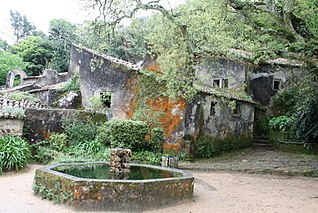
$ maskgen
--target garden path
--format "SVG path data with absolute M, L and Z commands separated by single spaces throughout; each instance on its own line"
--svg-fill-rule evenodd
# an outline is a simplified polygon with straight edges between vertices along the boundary
M 281 176 L 266 174 L 260 174 L 238 173 L 244 171 L 255 173 L 269 173 L 270 169 L 276 169 L 283 165 L 285 172 L 274 174 L 302 174 L 302 172 L 296 173 L 297 168 L 301 171 L 308 171 L 307 167 L 302 166 L 302 164 L 309 166 L 314 172 L 318 165 L 315 157 L 309 157 L 295 155 L 291 155 L 275 151 L 267 152 L 251 150 L 245 150 L 211 160 L 199 161 L 192 163 L 180 163 L 181 167 L 194 169 L 193 174 L 196 179 L 194 196 L 191 201 L 182 204 L 148 212 L 150 213 L 184 213 L 188 212 L 197 213 L 205 213 L 216 212 L 214 213 L 249 212 L 253 213 L 262 212 L 286 212 L 290 213 L 297 212 L 316 213 L 318 208 L 318 178 L 314 178 L 294 176 Z M 76 212 L 71 208 L 64 205 L 57 205 L 47 200 L 43 200 L 39 197 L 34 196 L 32 192 L 32 184 L 35 170 L 41 166 L 38 165 L 31 165 L 25 170 L 17 173 L 11 172 L 4 174 L 0 176 L 0 212 L 7 213 L 43 213 L 59 213 Z M 264 167 L 266 172 L 263 171 L 257 162 L 263 162 L 264 165 L 274 165 L 271 167 Z M 295 165 L 289 168 L 290 161 L 292 158 Z M 286 162 L 279 166 L 277 162 Z M 293 172 L 288 173 L 289 169 Z M 296 163 L 301 165 L 297 167 Z M 288 159 L 284 157 L 288 155 Z M 251 168 L 258 168 L 254 170 Z

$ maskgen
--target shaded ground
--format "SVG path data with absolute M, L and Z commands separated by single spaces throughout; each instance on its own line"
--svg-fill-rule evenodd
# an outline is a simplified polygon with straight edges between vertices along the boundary
M 243 171 L 257 173 L 267 173 L 271 171 L 276 174 L 303 174 L 305 173 L 317 174 L 318 157 L 307 157 L 300 155 L 294 155 L 273 151 L 269 151 L 249 149 L 226 155 L 212 160 L 197 161 L 193 163 L 181 163 L 182 168 L 193 168 L 193 174 L 196 179 L 194 195 L 193 200 L 183 204 L 148 212 L 165 212 L 169 213 L 194 212 L 202 213 L 209 212 L 252 212 L 301 212 L 312 213 L 317 212 L 318 206 L 318 178 L 279 176 L 267 174 L 257 174 L 237 173 Z M 41 167 L 37 165 L 30 165 L 27 170 L 17 173 L 10 173 L 0 176 L 0 212 L 17 212 L 44 213 L 74 212 L 73 208 L 63 205 L 56 205 L 49 201 L 34 196 L 32 192 L 32 185 L 35 169 Z
M 192 163 L 190 162 L 184 162 L 180 163 L 179 167 L 183 169 L 206 171 L 226 171 L 237 172 L 260 173 L 280 175 L 284 175 L 293 176 L 298 175 L 305 176 L 318 177 L 318 155 L 309 155 L 295 154 L 273 150 L 260 149 L 254 148 L 247 149 L 241 150 L 210 159 L 198 160 Z

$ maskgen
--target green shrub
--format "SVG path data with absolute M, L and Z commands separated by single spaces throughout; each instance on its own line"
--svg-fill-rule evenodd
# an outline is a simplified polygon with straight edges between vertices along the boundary
M 52 147 L 52 149 L 57 151 L 61 151 L 67 147 L 68 142 L 67 135 L 63 133 L 52 133 L 49 138 L 49 145 L 51 149 Z
M 147 143 L 145 139 L 146 136 L 149 132 L 147 124 L 144 122 L 140 121 L 124 120 L 114 119 L 108 122 L 107 122 L 99 128 L 98 133 L 98 140 L 112 147 L 126 148 L 130 148 L 134 151 L 138 151 L 143 150 L 147 148 Z
M 163 148 L 164 140 L 164 136 L 165 138 L 164 132 L 162 128 L 153 128 L 152 131 L 152 137 L 150 142 L 149 140 L 148 147 L 149 145 L 149 150 L 156 152 L 157 152 L 161 153 Z
M 41 102 L 40 99 L 39 99 L 33 95 L 27 92 L 12 92 L 14 93 L 9 93 L 7 96 L 8 99 L 19 101 L 26 100 L 33 104 Z
M 23 108 L 16 108 L 8 106 L 4 107 L 0 109 L 0 114 L 5 114 L 3 115 L 7 114 L 9 116 L 7 117 L 12 117 L 20 119 L 23 119 L 25 116 L 25 112 Z
M 161 165 L 161 157 L 162 155 L 158 153 L 154 153 L 149 151 L 143 151 L 139 152 L 133 152 L 132 158 L 132 162 L 144 164 L 159 165 Z
M 212 137 L 208 136 L 201 136 L 198 140 L 196 144 L 196 155 L 197 157 L 206 158 L 210 158 L 214 156 L 218 155 L 224 152 L 227 152 L 242 148 L 246 148 L 251 146 L 252 144 L 252 137 L 246 136 L 234 136 L 230 135 L 223 138 Z
M 275 117 L 270 120 L 269 123 L 269 127 L 273 129 L 281 131 L 285 131 L 289 129 L 294 125 L 295 121 L 296 120 L 292 117 L 282 116 L 278 116 L 280 117 Z
M 57 151 L 51 148 L 46 146 L 38 145 L 38 148 L 37 146 L 34 156 L 33 154 L 33 159 L 38 162 L 43 164 L 47 164 L 54 160 L 56 157 L 60 155 L 60 152 Z
M 77 73 L 73 75 L 69 81 L 65 84 L 61 90 L 64 92 L 69 92 L 71 91 L 80 92 L 79 74 L 77 74 Z
M 0 138 L 0 172 L 3 171 L 14 170 L 12 169 L 18 170 L 26 166 L 30 159 L 31 155 L 30 147 L 27 141 L 26 141 L 20 137 L 14 136 L 4 136 Z
M 81 121 L 75 118 L 68 118 L 63 120 L 62 127 L 63 125 L 64 132 L 67 136 L 70 145 L 74 145 L 87 141 L 92 141 L 94 140 L 97 133 L 97 123 L 94 122 L 90 119 L 86 121 Z
M 216 151 L 215 145 L 212 141 L 205 137 L 200 137 L 196 144 L 196 153 L 197 157 L 206 158 L 210 158 L 218 154 L 217 149 Z

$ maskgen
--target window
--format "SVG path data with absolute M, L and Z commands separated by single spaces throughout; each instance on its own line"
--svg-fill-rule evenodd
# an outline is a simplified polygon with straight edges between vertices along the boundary
M 213 102 L 213 100 L 210 105 L 210 116 L 215 116 L 216 112 L 216 109 L 215 109 L 217 102 Z
M 220 79 L 214 79 L 213 82 L 213 87 L 220 87 Z
M 222 79 L 222 88 L 228 88 L 228 79 Z
M 112 92 L 101 92 L 100 95 L 101 101 L 103 106 L 107 108 L 111 108 L 111 102 L 112 96 Z
M 281 86 L 281 81 L 278 79 L 274 79 L 273 82 L 273 90 L 279 90 Z
M 235 108 L 233 110 L 233 116 L 240 116 L 241 112 L 241 104 L 236 102 Z

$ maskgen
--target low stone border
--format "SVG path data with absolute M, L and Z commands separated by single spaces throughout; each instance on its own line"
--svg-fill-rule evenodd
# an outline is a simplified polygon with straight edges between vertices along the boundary
M 65 202 L 74 207 L 86 210 L 119 211 L 140 211 L 158 208 L 177 203 L 191 198 L 193 194 L 194 182 L 194 178 L 190 172 L 177 169 L 159 167 L 150 165 L 132 164 L 130 166 L 140 166 L 172 172 L 181 173 L 182 177 L 165 178 L 142 180 L 120 180 L 98 179 L 89 179 L 76 177 L 52 170 L 59 166 L 89 165 L 92 164 L 110 164 L 105 162 L 91 162 L 89 163 L 74 163 L 58 164 L 45 167 L 36 170 L 34 190 L 36 194 L 41 194 L 43 198 L 48 198 L 60 202 Z

